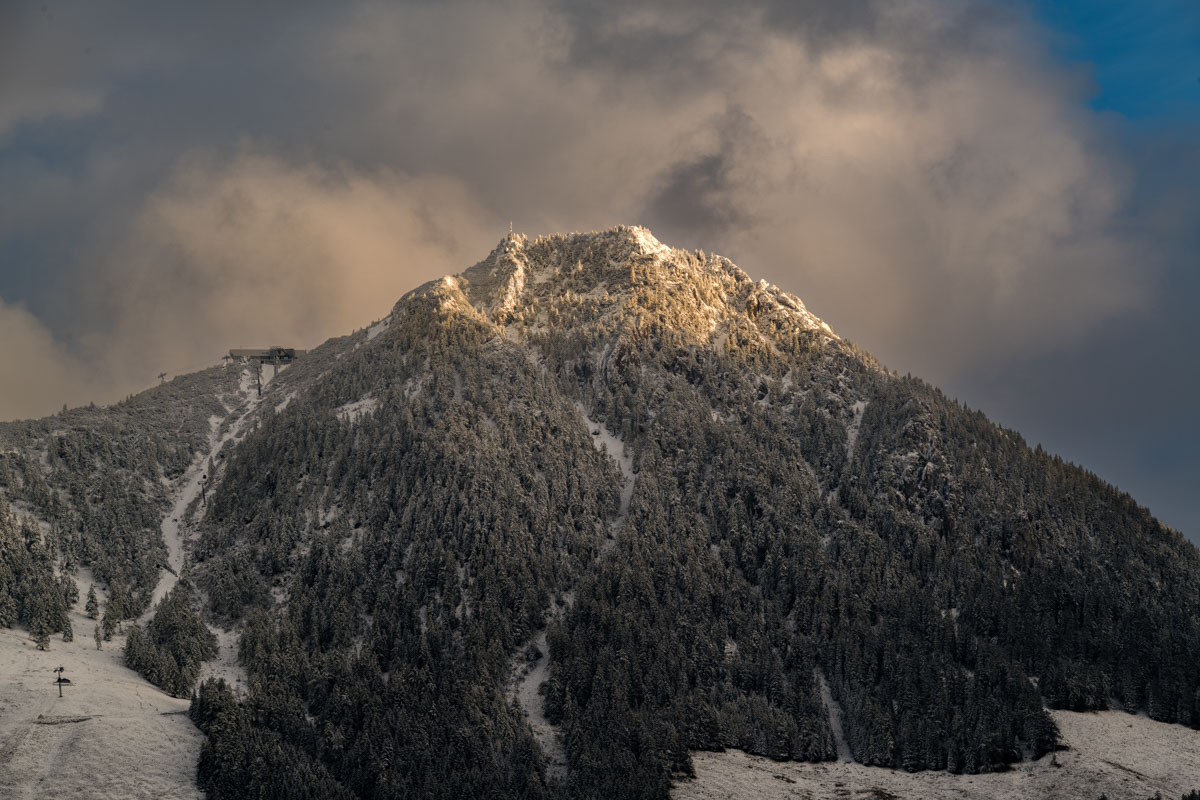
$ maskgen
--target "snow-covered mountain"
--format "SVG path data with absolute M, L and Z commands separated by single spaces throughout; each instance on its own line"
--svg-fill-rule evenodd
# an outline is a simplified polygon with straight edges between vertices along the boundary
M 315 349 L 250 397 L 241 365 L 209 372 L 185 411 L 187 437 L 162 434 L 165 458 L 122 470 L 145 479 L 147 504 L 160 509 L 141 525 L 182 580 L 168 617 L 134 633 L 137 669 L 174 688 L 213 672 L 240 684 L 203 683 L 191 714 L 207 736 L 198 779 L 210 797 L 572 796 L 664 797 L 674 779 L 693 773 L 693 751 L 733 748 L 751 755 L 818 762 L 848 757 L 866 766 L 976 773 L 1051 755 L 1061 736 L 1046 708 L 1139 710 L 1162 722 L 1200 726 L 1200 557 L 1193 546 L 1097 477 L 1044 453 L 917 380 L 894 375 L 810 313 L 799 299 L 715 256 L 667 248 L 641 227 L 504 241 L 477 266 L 411 291 L 383 321 Z M 59 423 L 45 423 L 36 441 L 5 431 L 8 496 L 49 528 L 34 593 L 51 597 L 57 571 L 99 563 L 99 550 L 71 547 L 74 515 L 100 501 L 64 487 L 82 482 L 95 447 L 70 462 L 61 452 Z M 133 617 L 171 574 L 140 571 L 123 615 Z M 217 670 L 197 666 L 211 645 L 187 615 L 189 601 L 221 635 Z M 195 499 L 197 468 L 208 476 L 205 498 Z M 32 603 L 12 618 L 30 625 Z M 78 541 L 104 542 L 100 527 Z

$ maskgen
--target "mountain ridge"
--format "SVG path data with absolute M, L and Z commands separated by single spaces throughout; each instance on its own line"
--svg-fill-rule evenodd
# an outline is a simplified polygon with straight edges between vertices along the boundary
M 539 237 L 531 241 L 525 235 L 509 233 L 485 259 L 461 273 L 432 281 L 407 294 L 398 305 L 413 297 L 433 296 L 452 308 L 471 307 L 494 324 L 525 328 L 535 333 L 546 328 L 555 301 L 571 300 L 591 305 L 597 317 L 621 313 L 643 291 L 654 292 L 661 306 L 682 305 L 693 313 L 667 320 L 675 330 L 691 334 L 698 342 L 734 313 L 747 313 L 767 324 L 780 315 L 791 316 L 798 327 L 837 338 L 827 324 L 808 312 L 802 300 L 765 281 L 755 282 L 727 258 L 671 248 L 660 243 L 647 229 L 636 226 L 618 226 L 604 231 Z

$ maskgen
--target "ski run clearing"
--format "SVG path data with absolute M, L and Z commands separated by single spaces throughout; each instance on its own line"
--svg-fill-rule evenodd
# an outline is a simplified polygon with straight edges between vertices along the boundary
M 215 416 L 210 418 L 210 432 L 207 449 L 198 453 L 189 469 L 176 485 L 173 495 L 173 506 L 162 522 L 161 529 L 168 553 L 168 562 L 152 595 L 151 607 L 140 621 L 144 623 L 152 616 L 154 606 L 177 584 L 185 563 L 185 540 L 189 538 L 196 520 L 188 517 L 189 510 L 198 498 L 203 501 L 202 493 L 207 486 L 215 484 L 214 459 L 230 440 L 240 440 L 250 413 L 261 401 L 253 382 L 251 369 L 246 369 L 240 379 L 240 396 L 233 398 L 235 404 L 225 418 Z M 263 385 L 270 381 L 270 377 L 264 376 Z M 202 516 L 205 510 L 202 506 L 197 512 Z M 221 427 L 225 425 L 225 433 L 221 434 Z
M 97 652 L 92 634 L 94 622 L 81 613 L 84 598 L 70 614 L 75 640 L 66 644 L 54 635 L 48 652 L 39 651 L 25 628 L 0 628 L 0 798 L 7 800 L 39 800 L 43 798 L 87 798 L 91 800 L 126 800 L 203 797 L 195 785 L 196 768 L 203 736 L 187 716 L 188 700 L 172 698 L 123 665 L 124 637 L 116 635 Z M 63 697 L 59 699 L 54 670 L 61 665 L 72 683 L 63 687 Z
M 840 762 L 818 764 L 775 761 L 737 751 L 692 753 L 697 778 L 680 782 L 672 792 L 674 800 L 748 800 L 752 798 L 766 800 L 844 798 L 951 800 L 1095 800 L 1104 794 L 1112 800 L 1144 800 L 1159 792 L 1168 800 L 1200 788 L 1200 732 L 1181 726 L 1154 722 L 1145 717 L 1116 711 L 1085 713 L 1053 711 L 1068 750 L 1014 765 L 1010 771 L 973 775 L 955 775 L 944 772 L 913 773 Z
M 161 523 L 161 530 L 168 553 L 168 563 L 152 595 L 151 610 L 144 616 L 147 620 L 151 615 L 151 611 L 176 584 L 183 569 L 185 555 L 182 528 L 189 505 L 199 496 L 207 480 L 210 459 L 218 448 L 218 433 L 222 418 L 215 416 L 209 419 L 211 430 L 207 452 L 198 453 L 182 480 L 179 488 L 175 493 L 173 506 Z
M 70 612 L 75 641 L 63 642 L 60 635 L 52 637 L 49 651 L 39 651 L 25 628 L 0 628 L 0 799 L 5 800 L 38 800 L 51 797 L 125 800 L 204 797 L 194 782 L 203 736 L 187 716 L 188 700 L 171 697 L 123 665 L 124 635 L 115 635 L 97 651 L 93 637 L 94 622 L 82 613 L 91 579 L 90 571 L 82 568 L 76 578 L 81 598 Z M 195 521 L 188 515 L 199 498 L 206 478 L 212 484 L 215 455 L 230 441 L 240 438 L 259 399 L 251 369 L 242 374 L 240 395 L 225 400 L 234 404 L 225 418 L 213 417 L 207 449 L 199 453 L 187 471 L 172 487 L 172 505 L 160 525 L 169 556 L 152 595 L 155 604 L 175 586 L 186 566 L 186 544 Z M 218 631 L 220 655 L 205 665 L 202 677 L 221 676 L 237 689 L 244 689 L 244 672 L 236 663 L 237 633 Z M 61 666 L 71 683 L 63 687 L 63 697 L 59 699 L 54 670 Z M 150 609 L 139 622 L 143 625 L 153 613 Z M 104 601 L 102 586 L 96 588 Z

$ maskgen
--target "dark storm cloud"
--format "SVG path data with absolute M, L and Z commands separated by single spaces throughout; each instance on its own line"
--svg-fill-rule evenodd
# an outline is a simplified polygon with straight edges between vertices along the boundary
M 1059 412 L 1025 412 L 1017 392 L 982 366 L 992 364 L 1044 391 L 1062 357 L 1082 366 L 1076 386 L 1096 386 L 1103 369 L 1132 376 L 1136 369 L 1103 364 L 1101 342 L 1114 329 L 1186 339 L 1170 300 L 1188 291 L 1192 219 L 1200 170 L 1191 161 L 1152 169 L 1163 138 L 1089 111 L 1087 74 L 1053 59 L 1041 32 L 1014 3 L 921 0 L 825 2 L 599 2 L 458 0 L 444 3 L 85 3 L 9 4 L 0 14 L 0 238 L 0 322 L 10 346 L 0 368 L 42 378 L 0 397 L 0 415 L 51 411 L 66 402 L 113 398 L 160 371 L 188 368 L 229 346 L 282 337 L 313 342 L 367 323 L 418 281 L 468 266 L 513 222 L 531 233 L 643 222 L 670 244 L 729 253 L 748 271 L 797 292 L 837 329 L 894 365 L 952 387 L 970 403 L 1035 428 Z M 1113 391 L 1062 393 L 1095 410 L 1061 446 L 1074 449 L 1119 407 Z M 1176 350 L 1120 344 L 1139 370 L 1179 373 Z M 1146 423 L 1120 441 L 1156 435 Z
M 1196 347 L 1200 340 L 1200 314 L 1195 313 L 1200 290 L 1200 227 L 1194 224 L 1200 173 L 1200 154 L 1194 146 L 1200 131 L 1195 124 L 1130 143 L 1127 153 L 1139 177 L 1127 216 L 1117 223 L 1142 227 L 1146 235 L 1146 247 L 1163 264 L 1153 309 L 1099 326 L 1086 339 L 1066 348 L 1050 348 L 969 364 L 946 382 L 945 389 L 984 407 L 996 420 L 1023 433 L 1031 443 L 1039 443 L 1113 481 L 1170 524 L 1195 539 L 1200 535 L 1200 508 L 1195 501 L 1195 487 L 1200 485 L 1200 459 L 1195 458 L 1200 439 L 1200 415 L 1193 413 L 1200 390 L 1200 370 L 1196 369 Z
M 730 3 L 717 0 L 668 0 L 651 4 L 629 0 L 581 2 L 562 0 L 554 5 L 573 31 L 570 53 L 572 63 L 589 69 L 600 65 L 634 74 L 645 74 L 647 69 L 693 68 L 710 61 L 719 50 L 755 47 L 757 35 L 747 30 L 747 26 L 783 35 L 803 37 L 806 44 L 818 49 L 842 46 L 849 40 L 869 38 L 879 33 L 884 12 L 875 0 L 845 0 L 835 3 L 812 0 L 762 0 L 758 2 Z
M 729 228 L 743 222 L 745 218 L 725 196 L 731 170 L 726 151 L 722 150 L 714 153 L 703 155 L 675 164 L 664 174 L 665 184 L 650 200 L 646 208 L 646 213 L 672 230 L 686 233 L 689 241 L 697 241 L 708 236 L 719 237 Z
M 836 3 L 828 3 L 817 0 L 799 0 L 793 3 L 782 0 L 773 0 L 765 4 L 766 22 L 771 26 L 797 32 L 816 43 L 871 36 L 879 31 L 879 21 L 881 16 L 880 3 L 875 0 L 846 0 Z
M 754 224 L 747 213 L 733 201 L 739 191 L 744 191 L 752 176 L 739 173 L 739 165 L 754 162 L 756 151 L 760 153 L 768 146 L 753 119 L 734 109 L 713 121 L 710 130 L 712 142 L 697 153 L 668 166 L 659 174 L 660 181 L 645 205 L 643 216 L 654 220 L 657 226 L 696 246 L 711 247 L 717 242 L 728 241 L 731 229 Z

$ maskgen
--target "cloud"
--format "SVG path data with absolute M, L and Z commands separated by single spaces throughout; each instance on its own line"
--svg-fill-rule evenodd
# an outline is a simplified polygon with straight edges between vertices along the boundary
M 197 152 L 181 159 L 166 181 L 147 198 L 127 229 L 77 290 L 92 305 L 91 316 L 106 321 L 69 345 L 58 340 L 30 312 L 0 303 L 0 339 L 6 343 L 0 373 L 17 377 L 0 396 L 0 418 L 49 413 L 64 402 L 110 401 L 149 383 L 160 370 L 173 375 L 216 363 L 230 347 L 281 345 L 311 347 L 384 316 L 399 297 L 418 283 L 452 272 L 481 257 L 503 233 L 500 221 L 488 217 L 456 180 L 379 171 L 367 175 L 351 168 L 287 162 L 247 146 L 230 158 Z
M 650 187 L 651 194 L 644 207 L 644 214 L 660 225 L 688 241 L 725 239 L 732 241 L 737 235 L 737 230 L 754 228 L 758 221 L 750 215 L 750 206 L 738 200 L 755 190 L 755 186 L 766 178 L 756 166 L 757 160 L 770 146 L 752 118 L 734 109 L 714 120 L 711 131 L 705 131 L 689 149 L 690 153 L 658 172 L 659 185 Z
M 92 388 L 84 377 L 84 365 L 65 351 L 56 341 L 52 333 L 35 317 L 23 308 L 0 301 L 0 374 L 5 376 L 4 389 L 0 394 L 0 419 L 17 419 L 43 416 L 65 403 L 77 405 L 85 401 Z
M 1086 108 L 1087 80 L 1050 59 L 1029 19 L 988 5 L 908 0 L 896 3 L 810 4 L 630 4 L 626 7 L 526 2 L 502 9 L 470 3 L 360 6 L 317 55 L 335 82 L 363 90 L 366 131 L 402 131 L 386 143 L 348 143 L 409 165 L 422 163 L 460 178 L 482 204 L 537 231 L 598 228 L 619 221 L 645 222 L 667 242 L 726 252 L 748 269 L 800 293 L 838 328 L 894 362 L 940 379 L 970 360 L 1067 346 L 1108 320 L 1145 309 L 1161 266 L 1128 216 L 1132 178 L 1109 124 Z
M 486 252 L 509 219 L 528 233 L 594 229 L 621 222 L 646 223 L 667 243 L 727 253 L 749 271 L 798 293 L 837 329 L 894 365 L 942 382 L 975 362 L 1069 348 L 1101 327 L 1147 309 L 1171 250 L 1156 245 L 1183 225 L 1147 204 L 1116 123 L 1087 109 L 1088 80 L 1052 59 L 1037 26 L 1007 4 L 929 0 L 729 4 L 712 1 L 602 4 L 561 0 L 522 0 L 502 5 L 462 0 L 298 8 L 285 20 L 225 3 L 204 12 L 145 3 L 113 24 L 91 18 L 89 36 L 113 40 L 125 54 L 85 79 L 68 69 L 57 84 L 87 94 L 104 112 L 30 122 L 60 147 L 0 150 L 0 175 L 13 177 L 10 207 L 25 234 L 67 221 L 69 235 L 44 236 L 40 257 L 70 291 L 38 308 L 70 352 L 105 355 L 116 377 L 176 370 L 231 343 L 317 339 L 362 325 L 422 279 L 467 267 Z M 84 44 L 75 28 L 58 45 Z M 101 221 L 79 223 L 102 205 Z M 51 240 L 76 243 L 67 254 Z
M 0 12 L 0 141 L 20 123 L 54 117 L 72 118 L 95 112 L 103 103 L 103 88 L 86 78 L 88 53 L 75 45 L 74 32 L 64 32 L 43 12 L 16 4 Z M 71 40 L 71 46 L 60 47 L 64 40 Z
M 103 299 L 113 326 L 92 336 L 88 349 L 115 353 L 120 371 L 153 370 L 217 358 L 230 347 L 281 344 L 310 347 L 384 316 L 401 295 L 420 282 L 457 270 L 482 256 L 501 234 L 501 225 L 473 202 L 468 191 L 455 180 L 382 171 L 366 174 L 350 168 L 287 162 L 247 147 L 230 159 L 197 153 L 182 160 L 136 215 L 129 236 L 111 254 L 90 293 Z

